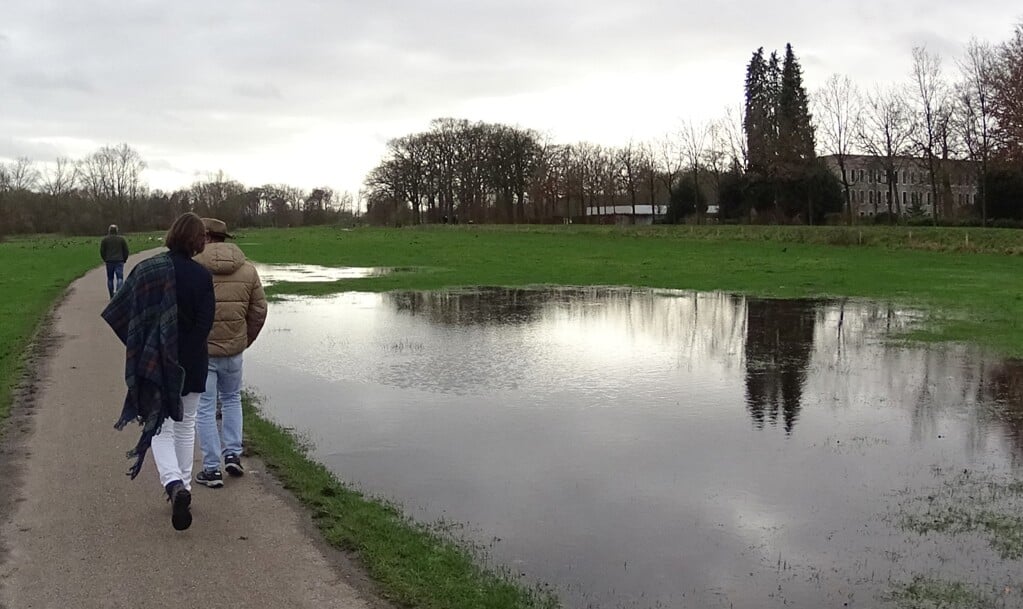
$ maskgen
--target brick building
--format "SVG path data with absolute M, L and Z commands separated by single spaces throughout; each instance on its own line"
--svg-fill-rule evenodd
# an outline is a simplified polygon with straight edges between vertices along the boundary
M 863 217 L 872 216 L 889 211 L 889 186 L 884 169 L 884 158 L 870 155 L 847 155 L 845 159 L 853 215 Z M 972 208 L 977 201 L 978 175 L 977 164 L 971 161 L 953 160 L 936 160 L 938 180 L 939 217 L 960 217 L 972 213 Z M 934 194 L 930 182 L 926 159 L 917 157 L 899 157 L 896 162 L 895 178 L 893 182 L 895 198 L 891 206 L 891 213 L 906 215 L 932 215 L 934 206 Z M 841 173 L 836 155 L 819 157 L 840 181 Z

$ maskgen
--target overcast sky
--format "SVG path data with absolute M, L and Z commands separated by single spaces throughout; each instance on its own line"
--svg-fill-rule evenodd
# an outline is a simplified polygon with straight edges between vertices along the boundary
M 0 9 L 0 160 L 26 156 L 41 162 L 60 156 L 81 157 L 103 145 L 125 142 L 139 150 L 149 165 L 147 178 L 154 188 L 176 189 L 219 169 L 250 186 L 277 181 L 307 188 L 320 185 L 355 191 L 366 173 L 381 160 L 386 140 L 428 128 L 430 119 L 449 116 L 535 128 L 560 144 L 585 140 L 608 145 L 661 138 L 685 120 L 713 119 L 742 102 L 744 69 L 755 48 L 779 49 L 792 42 L 811 91 L 835 71 L 865 86 L 908 79 L 912 46 L 923 44 L 943 56 L 948 72 L 970 36 L 997 42 L 1007 39 L 1023 14 L 1019 0 L 788 1 L 598 0 L 377 0 L 373 1 L 245 0 L 158 2 L 147 0 L 4 0 Z

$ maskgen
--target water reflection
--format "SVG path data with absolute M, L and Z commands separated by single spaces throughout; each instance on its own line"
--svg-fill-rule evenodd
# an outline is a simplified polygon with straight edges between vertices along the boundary
M 776 300 L 752 300 L 747 304 L 746 363 L 746 400 L 750 415 L 758 428 L 762 428 L 766 420 L 773 424 L 777 422 L 780 412 L 785 432 L 791 432 L 799 415 L 802 393 L 814 344 L 814 331 L 817 321 L 818 304 L 810 301 Z
M 304 264 L 267 264 L 254 262 L 263 285 L 267 286 L 280 282 L 326 282 L 380 276 L 390 273 L 393 269 L 374 267 L 328 267 Z
M 491 548 L 493 561 L 557 588 L 567 607 L 872 606 L 898 583 L 921 574 L 993 589 L 1018 580 L 1018 564 L 1001 560 L 982 538 L 908 534 L 899 525 L 909 497 L 927 497 L 947 472 L 971 471 L 988 476 L 1015 476 L 1023 454 L 1023 365 L 992 359 L 967 346 L 907 347 L 885 341 L 887 332 L 904 330 L 919 318 L 914 312 L 865 302 L 786 302 L 714 294 L 590 288 L 543 290 L 467 290 L 442 293 L 341 294 L 333 298 L 275 302 L 267 331 L 247 357 L 247 380 L 268 396 L 272 416 L 309 436 L 315 456 L 345 479 L 401 503 L 418 519 L 464 522 L 474 542 L 502 540 Z

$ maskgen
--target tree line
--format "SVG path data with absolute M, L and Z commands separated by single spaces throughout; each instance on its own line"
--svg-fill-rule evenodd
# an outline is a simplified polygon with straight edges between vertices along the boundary
M 971 40 L 962 57 L 954 59 L 955 75 L 946 74 L 940 57 L 920 46 L 912 51 L 912 71 L 904 82 L 863 92 L 847 77 L 835 74 L 812 96 L 804 89 L 802 68 L 790 44 L 782 55 L 757 48 L 747 66 L 745 100 L 741 109 L 729 108 L 719 120 L 686 123 L 677 131 L 658 141 L 607 147 L 588 143 L 558 144 L 529 128 L 447 118 L 434 120 L 427 131 L 393 139 L 366 181 L 367 219 L 379 223 L 608 221 L 611 209 L 653 206 L 670 222 L 703 222 L 710 201 L 716 204 L 718 220 L 792 223 L 853 222 L 854 174 L 849 166 L 857 156 L 870 156 L 870 170 L 888 193 L 877 212 L 893 222 L 928 213 L 930 222 L 987 222 L 996 218 L 1023 221 L 1023 44 L 1023 23 L 1005 43 L 993 44 Z M 929 211 L 921 203 L 902 209 L 898 172 L 919 164 L 929 187 Z M 979 194 L 963 206 L 949 193 L 956 174 L 966 165 Z
M 59 158 L 53 163 L 41 166 L 26 156 L 0 165 L 0 234 L 31 233 L 95 234 L 104 232 L 109 224 L 118 224 L 123 231 L 164 230 L 180 214 L 189 211 L 222 219 L 232 227 L 289 226 L 352 222 L 359 211 L 352 193 L 338 193 L 327 186 L 308 190 L 284 184 L 269 184 L 251 188 L 218 172 L 196 181 L 191 186 L 171 191 L 151 190 L 144 179 L 145 161 L 137 150 L 124 143 L 103 147 L 80 159 Z
M 744 102 L 711 121 L 685 121 L 679 129 L 658 140 L 603 147 L 590 143 L 558 144 L 531 128 L 450 118 L 434 119 L 427 130 L 389 140 L 382 160 L 368 174 L 358 197 L 323 187 L 308 191 L 279 183 L 250 188 L 218 172 L 174 192 L 150 190 L 143 178 L 146 161 L 130 145 L 105 146 L 79 160 L 63 158 L 41 165 L 26 157 L 0 164 L 0 234 L 36 232 L 97 233 L 113 222 L 129 230 L 159 229 L 185 210 L 220 217 L 233 226 L 286 226 L 351 221 L 365 204 L 364 221 L 390 225 L 455 222 L 540 223 L 610 221 L 613 210 L 654 211 L 668 222 L 703 222 L 712 203 L 719 221 L 792 223 L 853 222 L 857 158 L 867 155 L 886 196 L 875 199 L 876 214 L 897 222 L 924 211 L 920 205 L 901 205 L 899 172 L 908 164 L 920 165 L 929 190 L 929 222 L 1023 220 L 1023 60 L 1023 26 L 1019 24 L 1009 39 L 997 45 L 972 39 L 950 74 L 939 56 L 920 46 L 912 51 L 912 70 L 905 82 L 863 91 L 846 76 L 835 74 L 812 96 L 803 86 L 803 71 L 791 45 L 782 54 L 756 49 L 747 65 Z M 952 175 L 967 164 L 978 194 L 965 206 L 949 194 Z

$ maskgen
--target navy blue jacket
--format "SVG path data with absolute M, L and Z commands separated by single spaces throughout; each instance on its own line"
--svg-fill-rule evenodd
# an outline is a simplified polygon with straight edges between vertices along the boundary
M 211 273 L 201 265 L 192 260 L 186 252 L 171 251 L 171 259 L 174 263 L 178 312 L 178 344 L 179 362 L 185 373 L 182 394 L 205 391 L 208 366 L 207 338 L 213 324 L 215 311 L 215 298 Z

